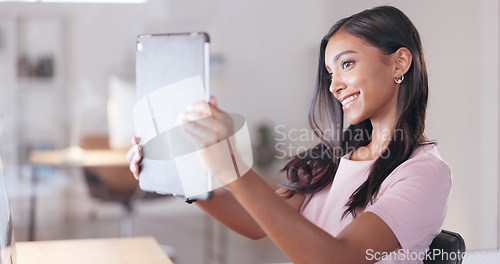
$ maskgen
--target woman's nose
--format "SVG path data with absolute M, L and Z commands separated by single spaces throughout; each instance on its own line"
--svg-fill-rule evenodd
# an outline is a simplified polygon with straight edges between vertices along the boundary
M 337 95 L 343 90 L 346 88 L 346 85 L 337 78 L 332 78 L 329 89 L 330 92 L 336 96 Z

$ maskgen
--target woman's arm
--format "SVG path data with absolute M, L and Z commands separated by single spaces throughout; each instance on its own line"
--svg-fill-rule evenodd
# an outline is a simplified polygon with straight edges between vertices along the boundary
M 238 233 L 252 239 L 259 239 L 266 236 L 264 232 L 260 227 L 239 203 L 229 191 L 223 188 L 219 188 L 214 191 L 212 199 L 206 201 L 200 200 L 194 203 L 206 213 L 229 228 Z M 130 163 L 130 168 L 137 180 L 139 177 L 139 164 L 142 159 L 141 147 L 138 144 L 138 140 L 135 136 L 132 140 L 132 145 L 133 145 L 126 155 Z M 290 197 L 289 193 L 283 189 L 279 189 L 278 192 L 294 210 L 298 211 L 303 200 L 303 195 L 298 193 Z
M 193 203 L 208 215 L 215 219 L 227 227 L 240 234 L 252 239 L 259 239 L 265 237 L 266 235 L 260 227 L 239 203 L 229 191 L 222 188 L 214 189 L 212 199 L 208 200 L 200 200 Z
M 361 215 L 348 225 L 338 236 L 334 237 L 307 220 L 295 209 L 286 205 L 285 201 L 273 192 L 269 187 L 254 171 L 250 171 L 239 179 L 226 185 L 231 191 L 235 198 L 262 229 L 287 256 L 295 263 L 372 263 L 376 260 L 367 261 L 367 250 L 371 249 L 375 252 L 390 252 L 396 249 L 399 244 L 397 239 L 392 231 L 379 217 L 372 213 L 365 213 Z
M 211 200 L 200 200 L 194 203 L 196 205 L 207 214 L 227 227 L 240 234 L 252 239 L 259 239 L 265 237 L 266 233 L 262 229 L 252 217 L 239 203 L 235 198 L 230 191 L 222 188 L 214 190 L 213 196 Z M 304 199 L 304 194 L 296 193 L 292 195 L 286 189 L 282 188 L 276 191 L 292 209 L 298 211 Z
M 191 105 L 189 109 L 179 116 L 179 121 L 184 124 L 183 129 L 187 136 L 197 145 L 206 147 L 198 153 L 206 168 L 223 183 L 228 187 L 235 199 L 246 212 L 244 218 L 248 219 L 247 213 L 255 222 L 294 263 L 374 263 L 376 259 L 367 260 L 367 250 L 369 249 L 375 252 L 390 252 L 396 249 L 399 243 L 395 235 L 385 222 L 376 215 L 370 212 L 364 213 L 351 222 L 336 238 L 332 236 L 302 216 L 296 207 L 290 206 L 280 197 L 250 168 L 244 175 L 240 175 L 240 166 L 235 172 L 235 168 L 241 164 L 249 166 L 252 164 L 245 164 L 244 159 L 233 149 L 232 162 L 227 161 L 227 152 L 220 150 L 220 138 L 224 140 L 232 134 L 232 123 L 229 116 L 223 112 L 214 104 L 200 102 Z M 202 122 L 200 118 L 212 115 L 214 122 Z

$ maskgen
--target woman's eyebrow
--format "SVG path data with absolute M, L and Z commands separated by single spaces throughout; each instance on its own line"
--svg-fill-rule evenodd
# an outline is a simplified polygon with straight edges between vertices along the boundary
M 347 50 L 345 51 L 344 51 L 338 54 L 334 57 L 334 62 L 338 61 L 338 59 L 342 56 L 346 54 L 356 53 L 358 53 L 352 50 Z

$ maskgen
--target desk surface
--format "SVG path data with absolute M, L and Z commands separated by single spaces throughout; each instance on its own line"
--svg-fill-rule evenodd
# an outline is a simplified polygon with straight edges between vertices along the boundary
M 30 152 L 29 157 L 29 162 L 34 165 L 70 166 L 87 167 L 128 167 L 129 163 L 126 158 L 127 150 L 112 150 L 108 149 L 96 150 L 85 150 L 78 147 L 72 147 L 67 149 L 57 150 L 35 150 Z
M 72 240 L 46 241 L 24 242 L 17 242 L 16 247 L 18 264 L 38 264 L 42 263 L 59 264 L 65 264 L 69 263 L 76 264 L 124 264 L 122 263 L 131 264 L 172 264 L 172 262 L 164 252 L 153 237 L 132 237 L 130 238 L 119 238 Z

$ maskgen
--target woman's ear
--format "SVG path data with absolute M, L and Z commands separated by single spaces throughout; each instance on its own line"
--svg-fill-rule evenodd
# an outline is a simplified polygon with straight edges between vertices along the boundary
M 412 63 L 412 59 L 413 59 L 410 51 L 405 47 L 401 47 L 394 53 L 395 57 L 395 75 L 405 75 L 409 69 Z

